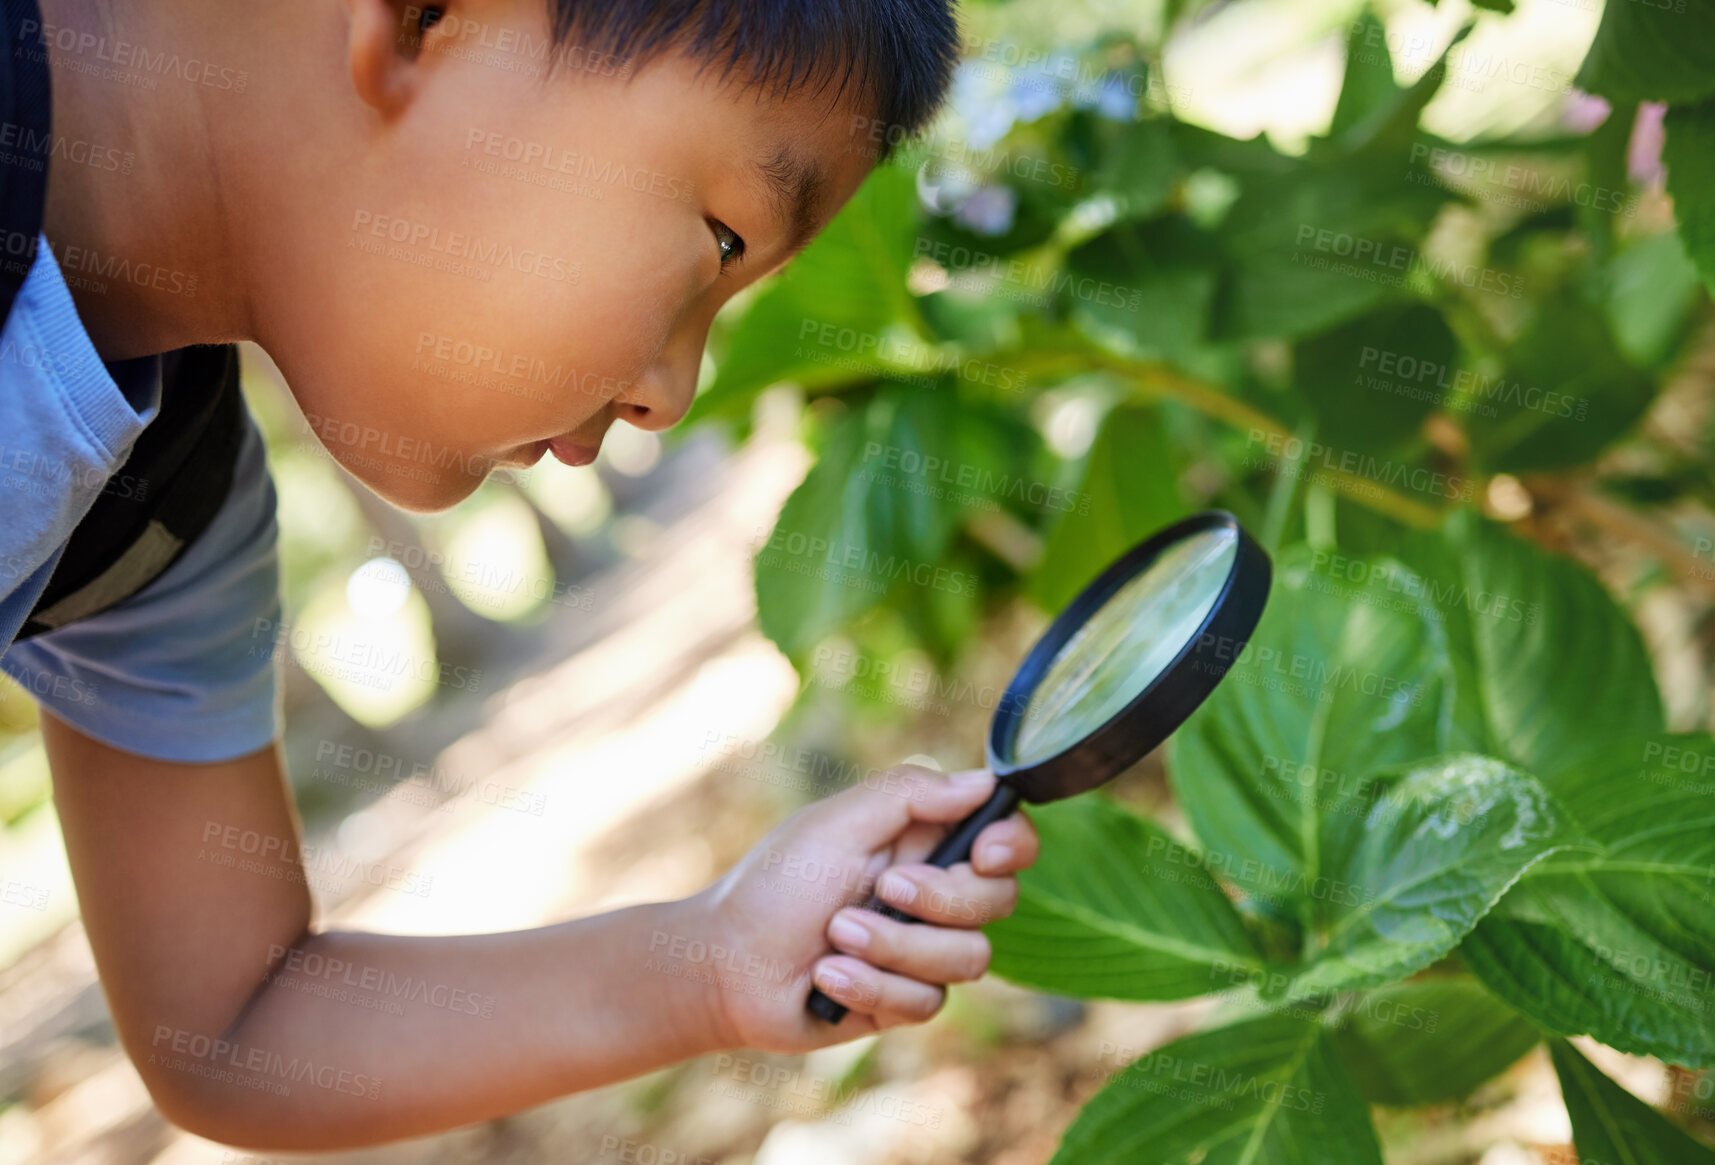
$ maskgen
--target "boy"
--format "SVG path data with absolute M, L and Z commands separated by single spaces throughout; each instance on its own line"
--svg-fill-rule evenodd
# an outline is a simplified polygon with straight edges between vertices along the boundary
M 786 262 L 858 188 L 872 160 L 844 138 L 854 118 L 919 128 L 945 89 L 956 32 L 943 0 L 704 0 L 456 0 L 425 7 L 384 0 L 5 1 L 9 57 L 0 76 L 4 145 L 0 433 L 11 492 L 0 528 L 0 636 L 6 669 L 36 695 L 83 917 L 120 1038 L 163 1112 L 199 1135 L 256 1148 L 327 1149 L 397 1139 L 483 1120 L 720 1048 L 801 1051 L 935 1014 L 947 983 L 980 976 L 990 953 L 978 926 L 1010 911 L 1037 838 L 1020 815 L 986 829 L 970 862 L 942 871 L 920 863 L 940 833 L 987 798 L 993 776 L 904 769 L 795 813 L 722 879 L 694 896 L 510 934 L 421 938 L 316 932 L 296 858 L 296 822 L 277 752 L 272 669 L 250 651 L 252 627 L 278 625 L 273 498 L 255 429 L 236 408 L 229 346 L 248 337 L 271 353 L 332 456 L 392 503 L 424 511 L 454 504 L 494 465 L 592 461 L 610 424 L 666 429 L 689 408 L 710 318 L 736 292 Z M 576 368 L 561 391 L 522 396 L 422 372 L 422 338 Z M 637 972 L 665 936 L 794 970 L 790 991 L 762 994 Z M 408 997 L 402 1017 L 279 988 L 275 973 L 337 964 L 368 980 L 444 984 L 481 1013 Z M 210 832 L 259 838 L 260 875 L 198 862 Z M 841 872 L 836 895 L 784 895 L 762 875 L 782 863 Z M 928 925 L 904 925 L 854 907 L 881 874 L 879 892 Z M 853 1012 L 837 1029 L 805 1014 L 811 980 Z

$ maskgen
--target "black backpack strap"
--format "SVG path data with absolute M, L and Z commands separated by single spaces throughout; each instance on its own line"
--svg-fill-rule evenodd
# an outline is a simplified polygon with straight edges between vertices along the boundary
M 6 43 L 0 50 L 0 183 L 0 322 L 5 319 L 34 261 L 43 216 L 48 164 L 50 156 L 51 92 L 46 53 L 40 42 L 41 19 L 36 0 L 0 0 Z
M 127 459 L 74 530 L 47 587 L 17 635 L 18 641 L 104 611 L 141 590 L 175 563 L 212 520 L 229 493 L 247 419 L 239 385 L 239 361 L 237 345 L 188 347 L 162 356 L 161 411 L 140 434 Z

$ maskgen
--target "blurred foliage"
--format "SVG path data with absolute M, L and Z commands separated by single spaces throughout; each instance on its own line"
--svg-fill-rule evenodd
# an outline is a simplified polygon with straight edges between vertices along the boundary
M 1170 830 L 1099 795 L 1031 811 L 1045 842 L 1014 916 L 988 928 L 999 974 L 1070 996 L 1170 1000 L 1232 988 L 1238 1013 L 1119 1072 L 1068 1131 L 1056 1161 L 1369 1162 L 1382 1159 L 1366 1106 L 1458 1100 L 1548 1037 L 1578 1035 L 1689 1067 L 1715 1067 L 1715 1031 L 1690 985 L 1715 978 L 1715 923 L 1706 880 L 1715 836 L 1715 741 L 1669 737 L 1653 661 L 1630 617 L 1585 565 L 1537 547 L 1543 512 L 1572 498 L 1641 532 L 1625 553 L 1657 562 L 1657 583 L 1710 576 L 1712 457 L 1707 384 L 1695 368 L 1715 264 L 1715 4 L 1609 4 L 1578 72 L 1531 32 L 1535 6 L 1200 4 L 1071 7 L 1059 25 L 1023 0 L 973 8 L 950 114 L 875 174 L 819 241 L 729 322 L 692 420 L 746 429 L 764 401 L 795 394 L 816 461 L 755 560 L 761 626 L 806 674 L 826 667 L 828 644 L 876 674 L 960 669 L 990 618 L 1022 599 L 1052 613 L 1145 533 L 1205 507 L 1230 509 L 1276 554 L 1276 585 L 1250 654 L 1174 740 Z M 1313 131 L 1248 132 L 1202 77 L 1163 70 L 1250 15 L 1291 53 L 1337 50 L 1345 65 Z M 1695 1143 L 1555 1043 L 1582 1156 L 1656 1161 Z M 1684 394 L 1676 426 L 1645 422 L 1671 384 Z M 1163 1063 L 1194 1066 L 1193 1087 L 1157 1088 Z M 1619 1125 L 1591 1125 L 1601 1107 L 1626 1110 Z

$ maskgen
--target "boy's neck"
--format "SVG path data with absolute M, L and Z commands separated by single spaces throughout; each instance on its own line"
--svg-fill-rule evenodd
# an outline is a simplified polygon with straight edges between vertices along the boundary
M 253 117 L 271 97 L 254 74 L 260 51 L 236 30 L 266 26 L 257 10 L 275 5 L 178 0 L 168 3 L 118 3 L 111 0 L 39 0 L 48 43 L 54 120 L 44 230 L 65 275 L 82 322 L 103 359 L 122 359 L 199 343 L 251 337 L 249 284 L 234 230 L 245 208 L 244 188 L 259 176 L 245 169 L 253 139 L 271 129 L 270 119 Z

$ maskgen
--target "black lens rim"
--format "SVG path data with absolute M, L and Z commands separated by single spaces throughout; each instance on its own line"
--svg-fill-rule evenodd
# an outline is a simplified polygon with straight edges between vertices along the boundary
M 1162 743 L 1208 697 L 1242 653 L 1264 610 L 1273 577 L 1269 557 L 1229 511 L 1209 510 L 1188 517 L 1149 536 L 1104 570 L 1058 615 L 1021 664 L 996 709 L 986 745 L 989 768 L 1018 789 L 1026 801 L 1042 802 L 1076 794 L 1112 779 Z M 1198 630 L 1155 680 L 1102 726 L 1058 754 L 1031 764 L 1015 764 L 1007 760 L 1027 703 L 1063 645 L 1111 596 L 1157 559 L 1167 547 L 1187 537 L 1219 528 L 1236 533 L 1237 548 L 1227 579 Z

